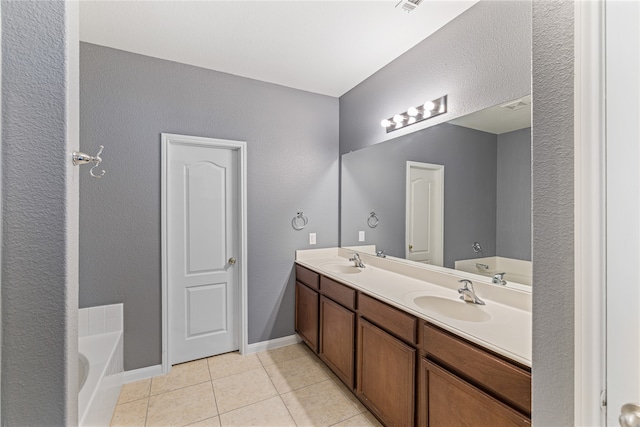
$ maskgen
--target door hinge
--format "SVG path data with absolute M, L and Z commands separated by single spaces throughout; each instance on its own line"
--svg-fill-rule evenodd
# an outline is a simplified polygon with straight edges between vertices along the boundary
M 607 392 L 606 390 L 602 390 L 600 396 L 600 405 L 601 409 L 605 409 L 607 406 Z

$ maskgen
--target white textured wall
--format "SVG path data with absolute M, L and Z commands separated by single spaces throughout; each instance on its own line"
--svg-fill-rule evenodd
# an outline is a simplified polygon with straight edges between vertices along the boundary
M 77 5 L 62 2 L 4 1 L 2 3 L 2 153 L 3 228 L 2 245 L 2 424 L 20 426 L 77 425 L 77 241 L 77 172 L 71 169 L 70 154 L 77 142 Z
M 533 423 L 537 426 L 573 426 L 574 404 L 574 153 L 574 110 L 573 106 L 574 86 L 574 4 L 569 1 L 534 1 L 533 6 L 533 54 L 532 179 L 533 231 L 532 252 L 534 289 L 533 296 Z

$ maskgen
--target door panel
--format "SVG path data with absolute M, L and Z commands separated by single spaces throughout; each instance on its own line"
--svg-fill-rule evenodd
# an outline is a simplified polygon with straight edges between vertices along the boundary
M 224 269 L 226 262 L 226 226 L 227 218 L 225 169 L 215 164 L 207 162 L 198 162 L 185 166 L 185 183 L 186 191 L 185 210 L 185 234 L 187 238 L 187 273 L 197 273 Z
M 167 187 L 167 252 L 168 296 L 169 363 L 174 364 L 214 355 L 238 349 L 239 298 L 237 266 L 229 262 L 230 258 L 240 256 L 236 253 L 238 246 L 238 150 L 217 147 L 202 141 L 192 142 L 187 138 L 183 141 L 173 136 L 166 147 L 167 163 L 166 177 Z
M 606 139 L 607 185 L 606 192 L 607 204 L 606 253 L 607 321 L 607 425 L 617 425 L 622 405 L 629 403 L 640 404 L 640 312 L 640 193 L 640 127 L 638 119 L 640 115 L 640 3 L 633 1 L 606 1 Z
M 185 298 L 187 307 L 186 338 L 189 339 L 207 334 L 222 332 L 228 331 L 226 302 L 227 284 L 224 283 L 189 287 L 185 288 L 186 294 Z
M 406 258 L 414 261 L 443 266 L 443 204 L 444 166 L 407 161 L 406 206 Z

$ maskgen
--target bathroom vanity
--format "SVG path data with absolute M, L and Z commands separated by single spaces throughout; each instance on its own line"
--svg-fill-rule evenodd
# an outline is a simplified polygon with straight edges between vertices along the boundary
M 429 269 L 392 260 L 361 254 L 365 267 L 358 268 L 348 260 L 349 251 L 336 248 L 296 252 L 296 330 L 302 339 L 356 396 L 387 426 L 444 426 L 459 425 L 522 426 L 531 424 L 531 295 L 517 290 L 476 282 L 476 292 L 487 304 L 483 306 L 459 301 L 457 290 L 461 276 L 445 270 Z

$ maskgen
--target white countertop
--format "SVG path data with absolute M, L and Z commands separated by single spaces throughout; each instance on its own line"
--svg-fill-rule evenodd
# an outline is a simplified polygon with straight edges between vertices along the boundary
M 338 248 L 296 251 L 296 263 L 309 268 L 427 321 L 479 345 L 527 366 L 531 367 L 531 338 L 532 332 L 531 309 L 531 294 L 515 289 L 511 289 L 496 285 L 474 282 L 475 292 L 487 305 L 481 306 L 461 307 L 463 311 L 469 309 L 483 312 L 481 321 L 464 321 L 418 306 L 413 299 L 422 296 L 432 296 L 444 298 L 463 305 L 468 303 L 460 301 L 457 290 L 460 286 L 458 280 L 466 277 L 463 272 L 439 268 L 417 266 L 392 259 L 386 259 L 359 253 L 366 268 L 341 271 L 333 266 L 350 266 L 354 263 L 348 261 L 349 251 Z

